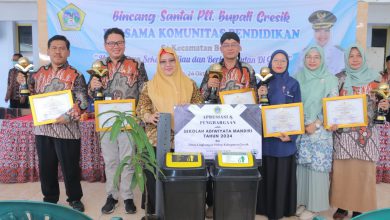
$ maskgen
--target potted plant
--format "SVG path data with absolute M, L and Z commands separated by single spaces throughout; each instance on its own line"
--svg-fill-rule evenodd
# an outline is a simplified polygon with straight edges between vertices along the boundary
M 156 157 L 153 147 L 150 143 L 148 138 L 141 124 L 141 120 L 135 115 L 133 111 L 126 111 L 122 112 L 120 111 L 110 110 L 99 114 L 98 117 L 102 115 L 109 114 L 109 118 L 103 123 L 103 127 L 109 123 L 112 124 L 109 128 L 111 141 L 115 141 L 117 138 L 120 132 L 125 132 L 129 139 L 129 141 L 133 140 L 135 144 L 135 148 L 132 155 L 124 158 L 120 163 L 114 177 L 114 184 L 118 187 L 121 173 L 126 166 L 130 166 L 134 168 L 134 172 L 130 188 L 133 190 L 138 186 L 142 194 L 145 189 L 146 199 L 145 210 L 148 210 L 147 203 L 148 205 L 148 197 L 146 185 L 146 179 L 144 169 L 149 170 L 157 179 L 157 174 L 160 170 L 157 164 Z M 145 219 L 149 218 L 145 211 Z M 102 136 L 106 135 L 107 131 L 105 131 Z

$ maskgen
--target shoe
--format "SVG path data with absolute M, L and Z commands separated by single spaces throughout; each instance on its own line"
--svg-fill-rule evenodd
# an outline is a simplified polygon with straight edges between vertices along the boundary
M 133 199 L 126 199 L 128 200 L 124 200 L 125 208 L 126 213 L 128 214 L 132 214 L 136 213 L 136 208 L 134 204 Z
M 312 212 L 307 210 L 304 210 L 299 217 L 300 220 L 312 220 L 316 215 L 317 217 L 317 213 Z
M 211 219 L 213 218 L 213 206 L 211 206 L 207 208 L 206 213 L 206 218 Z
M 297 209 L 295 215 L 295 216 L 299 217 L 305 210 L 306 209 L 304 205 L 300 205 Z
M 362 214 L 361 212 L 357 212 L 353 211 L 352 218 L 356 217 Z
M 148 214 L 147 213 L 148 220 L 158 220 L 158 217 L 156 215 Z M 145 216 L 144 216 L 140 219 L 142 220 L 146 220 Z
M 348 211 L 346 210 L 340 209 L 340 208 L 334 213 L 333 218 L 335 220 L 342 220 L 346 217 L 348 216 Z
M 84 212 L 85 210 L 85 208 L 83 204 L 80 200 L 77 200 L 69 202 L 69 205 L 74 209 L 80 212 Z
M 111 196 L 113 195 L 109 195 L 106 201 L 106 202 L 102 208 L 101 211 L 104 214 L 109 214 L 113 212 L 118 205 L 118 200 L 116 200 Z

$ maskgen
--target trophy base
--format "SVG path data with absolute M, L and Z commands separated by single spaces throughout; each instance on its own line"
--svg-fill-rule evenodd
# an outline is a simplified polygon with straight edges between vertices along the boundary
M 385 116 L 377 116 L 376 119 L 373 120 L 374 124 L 385 124 L 386 118 Z
M 99 101 L 104 100 L 104 97 L 102 96 L 100 97 L 94 97 L 94 101 Z
M 268 100 L 264 101 L 266 100 L 261 100 L 260 99 L 259 104 L 263 106 L 267 106 L 270 105 Z

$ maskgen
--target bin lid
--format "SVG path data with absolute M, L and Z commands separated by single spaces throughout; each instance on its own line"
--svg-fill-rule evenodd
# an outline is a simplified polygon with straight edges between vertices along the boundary
M 258 179 L 260 176 L 257 166 L 255 162 L 254 157 L 250 152 L 219 152 L 216 157 L 216 164 L 212 167 L 211 172 L 212 177 L 217 178 L 232 178 L 236 177 L 245 178 L 253 178 Z
M 163 179 L 176 180 L 181 180 L 188 179 L 188 180 L 201 178 L 203 179 L 207 178 L 207 172 L 204 161 L 204 156 L 200 153 L 175 153 L 170 152 L 166 153 L 165 162 L 162 169 L 164 176 L 159 177 Z
M 221 167 L 244 168 L 245 167 L 253 167 L 255 163 L 254 164 L 254 159 L 251 153 L 249 152 L 220 152 L 222 151 L 218 152 L 217 157 L 218 165 Z

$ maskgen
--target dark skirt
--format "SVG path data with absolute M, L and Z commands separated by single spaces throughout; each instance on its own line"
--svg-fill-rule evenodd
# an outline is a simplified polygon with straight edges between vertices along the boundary
M 279 157 L 263 156 L 262 162 L 262 166 L 259 168 L 262 178 L 259 184 L 256 212 L 257 214 L 264 215 L 271 219 L 278 219 L 284 217 L 294 216 L 296 211 L 297 201 L 297 190 L 296 167 L 296 161 L 295 154 L 287 157 Z

